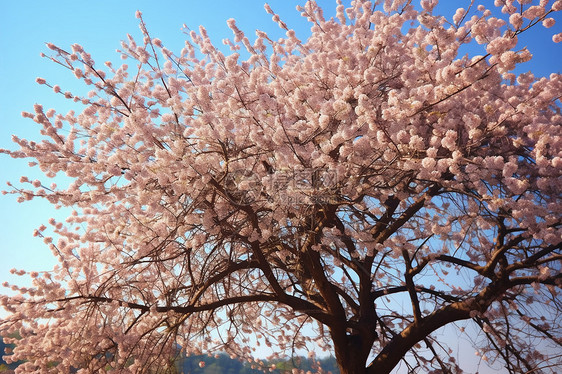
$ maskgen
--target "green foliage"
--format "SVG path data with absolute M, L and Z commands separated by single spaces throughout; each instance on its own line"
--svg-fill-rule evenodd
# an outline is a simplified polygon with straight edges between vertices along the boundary
M 289 359 L 282 361 L 274 362 L 277 370 L 274 372 L 285 373 L 290 373 L 292 370 L 294 368 L 305 371 L 317 372 L 320 367 L 323 372 L 327 373 L 331 372 L 333 374 L 339 374 L 339 370 L 336 361 L 333 357 L 329 357 L 321 359 L 312 360 L 307 358 L 301 357 L 297 357 Z
M 264 373 L 261 371 L 253 370 L 248 366 L 238 360 L 232 359 L 226 355 L 219 355 L 214 357 L 210 357 L 206 355 L 200 355 L 198 356 L 194 356 L 186 357 L 180 360 L 178 365 L 181 372 L 185 374 L 252 374 Z M 199 365 L 200 361 L 206 363 L 202 369 Z
M 220 355 L 212 357 L 204 355 L 193 356 L 182 358 L 178 363 L 178 372 L 186 374 L 263 374 L 264 370 L 253 369 L 251 364 L 234 359 L 232 359 L 226 355 Z M 267 368 L 274 364 L 276 368 L 272 373 L 279 374 L 291 373 L 293 368 L 306 371 L 316 372 L 318 367 L 312 360 L 300 357 L 296 357 L 287 360 L 270 362 L 264 361 L 264 369 L 268 372 Z M 325 373 L 340 374 L 336 362 L 333 357 L 317 360 Z M 202 369 L 199 365 L 200 361 L 206 363 Z

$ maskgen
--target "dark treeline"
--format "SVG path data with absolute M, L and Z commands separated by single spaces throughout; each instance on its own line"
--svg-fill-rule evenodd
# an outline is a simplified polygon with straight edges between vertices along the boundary
M 320 367 L 324 373 L 340 374 L 334 357 L 313 360 L 306 358 L 298 357 L 281 361 L 263 362 L 263 367 L 259 367 L 259 363 L 242 362 L 225 355 L 210 356 L 204 355 L 201 356 L 192 356 L 184 358 L 178 361 L 178 369 L 179 373 L 188 374 L 263 374 L 264 368 L 267 373 L 272 364 L 275 364 L 275 370 L 270 372 L 280 374 L 291 373 L 292 369 L 295 368 L 306 371 L 317 372 Z M 205 362 L 204 368 L 199 366 L 200 362 Z

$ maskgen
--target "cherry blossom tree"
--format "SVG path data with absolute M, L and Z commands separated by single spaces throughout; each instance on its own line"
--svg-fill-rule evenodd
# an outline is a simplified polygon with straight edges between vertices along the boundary
M 232 20 L 227 21 L 235 36 L 218 49 L 202 27 L 197 32 L 186 29 L 189 40 L 179 54 L 171 51 L 149 33 L 138 12 L 143 40 L 126 39 L 120 52 L 128 64 L 100 67 L 79 44 L 66 49 L 48 43 L 51 60 L 65 67 L 92 90 L 83 97 L 38 78 L 37 82 L 84 106 L 80 113 L 61 114 L 36 104 L 33 113 L 22 113 L 41 126 L 42 142 L 13 137 L 20 149 L 1 151 L 15 158 L 28 158 L 46 175 L 43 181 L 24 177 L 9 190 L 22 201 L 40 197 L 73 211 L 64 223 L 54 219 L 37 230 L 60 263 L 50 272 L 13 271 L 32 278 L 32 287 L 8 286 L 20 293 L 0 298 L 8 316 L 0 324 L 2 335 L 19 333 L 11 360 L 25 360 L 18 372 L 167 372 L 179 351 L 189 354 L 225 352 L 240 358 L 251 358 L 259 347 L 271 347 L 272 357 L 303 350 L 334 352 L 341 373 L 388 373 L 403 364 L 412 372 L 462 373 L 454 351 L 438 336 L 446 325 L 471 339 L 482 360 L 504 366 L 509 373 L 559 372 L 562 367 L 562 264 L 562 157 L 561 74 L 538 79 L 531 73 L 514 74 L 516 66 L 533 58 L 529 49 L 518 46 L 518 35 L 554 25 L 553 13 L 562 10 L 562 1 L 496 0 L 491 8 L 468 1 L 449 18 L 433 13 L 438 0 L 424 0 L 417 4 L 404 0 L 354 1 L 348 7 L 338 0 L 335 17 L 328 19 L 314 0 L 297 9 L 311 24 L 311 36 L 302 40 L 268 5 L 264 7 L 287 36 L 277 40 L 258 30 L 252 42 Z

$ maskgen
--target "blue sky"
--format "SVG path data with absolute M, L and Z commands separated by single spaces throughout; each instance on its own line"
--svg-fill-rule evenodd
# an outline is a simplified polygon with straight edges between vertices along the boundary
M 263 9 L 263 0 L 209 0 L 205 1 L 179 0 L 157 2 L 144 0 L 98 1 L 59 0 L 43 1 L 5 1 L 0 6 L 0 148 L 15 149 L 10 139 L 12 134 L 27 138 L 37 138 L 39 128 L 32 120 L 21 118 L 21 111 L 32 111 L 35 102 L 65 112 L 70 108 L 66 100 L 48 88 L 35 83 L 36 77 L 43 77 L 53 84 L 59 84 L 64 89 L 76 88 L 76 80 L 68 71 L 40 57 L 41 52 L 49 53 L 44 43 L 50 42 L 65 48 L 76 42 L 85 47 L 100 65 L 106 60 L 121 61 L 115 51 L 128 33 L 138 37 L 139 33 L 135 10 L 141 10 L 152 37 L 159 37 L 169 49 L 176 51 L 181 49 L 185 35 L 180 30 L 185 22 L 192 30 L 203 24 L 217 44 L 224 38 L 233 36 L 226 25 L 226 19 L 235 18 L 239 27 L 251 37 L 255 28 L 276 33 L 278 29 Z M 0 282 L 16 280 L 8 271 L 12 268 L 24 268 L 30 270 L 49 270 L 54 263 L 49 250 L 39 239 L 32 236 L 32 231 L 52 217 L 65 217 L 64 212 L 56 212 L 51 205 L 41 201 L 17 204 L 13 195 L 0 196 Z M 562 46 L 551 43 L 551 35 L 562 31 L 562 16 L 556 15 L 557 23 L 550 31 L 539 27 L 533 38 L 522 36 L 520 45 L 527 45 L 535 57 L 532 62 L 525 65 L 522 70 L 532 70 L 537 76 L 561 71 Z M 27 169 L 27 161 L 12 159 L 2 154 L 0 158 L 0 190 L 5 189 L 5 180 L 17 182 L 21 175 L 38 176 L 37 171 Z M 308 26 L 293 8 L 304 1 L 270 0 L 270 4 L 290 26 L 297 30 L 297 35 L 306 35 Z M 442 0 L 442 8 L 447 11 L 466 2 L 456 0 Z M 336 0 L 323 0 L 319 3 L 332 7 Z M 482 4 L 491 5 L 492 0 L 481 0 Z

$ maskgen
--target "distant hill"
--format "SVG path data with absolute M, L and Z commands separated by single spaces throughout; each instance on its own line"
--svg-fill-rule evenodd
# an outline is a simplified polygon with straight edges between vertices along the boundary
M 233 359 L 228 356 L 224 355 L 210 356 L 205 355 L 197 356 L 192 356 L 181 359 L 178 363 L 178 368 L 180 373 L 187 374 L 263 374 L 263 370 L 252 369 L 252 364 Z M 296 368 L 308 371 L 316 372 L 317 366 L 315 362 L 309 359 L 300 357 L 296 358 L 270 362 L 277 367 L 272 373 L 282 374 L 291 373 L 292 369 Z M 336 362 L 333 357 L 317 360 L 325 373 L 340 374 Z M 203 369 L 199 365 L 200 361 L 205 363 Z

